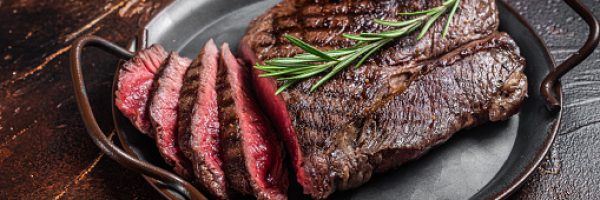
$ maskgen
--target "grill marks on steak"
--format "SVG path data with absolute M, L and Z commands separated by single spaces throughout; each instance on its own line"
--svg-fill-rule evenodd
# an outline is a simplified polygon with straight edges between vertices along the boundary
M 333 49 L 353 45 L 355 41 L 343 38 L 341 33 L 382 32 L 391 28 L 375 24 L 372 19 L 400 20 L 407 19 L 396 14 L 400 12 L 408 12 L 428 9 L 440 5 L 442 1 L 414 0 L 386 0 L 376 1 L 362 0 L 358 1 L 350 0 L 340 0 L 337 4 L 326 1 L 296 0 L 285 0 L 254 20 L 251 24 L 243 40 L 254 50 L 260 60 L 264 60 L 277 57 L 289 57 L 299 53 L 303 53 L 301 49 L 291 44 L 281 36 L 288 34 L 295 36 L 322 49 Z M 417 41 L 415 35 L 400 38 L 383 50 L 377 56 L 373 56 L 369 61 L 389 66 L 411 61 L 428 59 L 442 54 L 463 44 L 474 40 L 483 38 L 497 30 L 499 23 L 497 9 L 493 0 L 463 0 L 451 24 L 447 37 L 442 40 L 440 35 L 447 20 L 447 15 L 443 16 L 436 22 L 422 39 Z
M 311 160 L 305 169 L 316 177 L 314 184 L 322 183 L 324 179 L 329 184 L 324 187 L 324 196 L 335 188 L 344 189 L 356 187 L 369 180 L 373 172 L 383 172 L 422 155 L 432 147 L 445 141 L 458 131 L 490 120 L 494 121 L 506 119 L 516 113 L 527 92 L 526 78 L 523 73 L 524 59 L 519 56 L 517 47 L 506 34 L 499 34 L 483 41 L 477 41 L 434 61 L 418 65 L 422 74 L 410 83 L 406 91 L 397 95 L 375 112 L 353 120 L 349 123 L 331 131 L 323 146 L 314 143 L 315 139 L 309 138 L 311 134 L 320 133 L 324 131 L 319 125 L 321 119 L 311 117 L 299 119 L 297 124 L 311 127 L 298 135 L 301 145 L 312 145 L 309 151 L 304 151 L 306 160 Z M 304 108 L 299 107 L 290 109 L 293 114 L 301 113 Z M 499 102 L 504 102 L 504 106 L 495 106 Z M 511 102 L 507 102 L 503 99 L 515 99 Z M 323 110 L 316 113 L 324 114 Z
M 285 100 L 295 131 L 295 138 L 299 143 L 295 154 L 301 156 L 299 168 L 303 171 L 305 192 L 310 194 L 315 198 L 324 198 L 337 189 L 346 189 L 356 187 L 369 180 L 373 172 L 383 172 L 422 155 L 432 147 L 445 141 L 457 131 L 488 121 L 504 120 L 517 112 L 527 93 L 527 80 L 523 73 L 524 61 L 512 39 L 504 33 L 496 33 L 485 39 L 472 42 L 435 60 L 413 63 L 395 68 L 382 68 L 383 74 L 388 74 L 386 79 L 376 79 L 375 85 L 387 85 L 391 88 L 401 80 L 405 89 L 384 101 L 374 111 L 344 114 L 335 109 L 361 104 L 350 100 L 340 99 L 340 94 L 329 89 L 327 101 L 318 102 L 308 99 L 315 94 L 299 93 L 296 88 L 282 95 Z M 410 74 L 406 75 L 407 69 L 412 69 Z
M 154 91 L 151 99 L 149 103 L 149 116 L 152 123 L 152 129 L 155 136 L 157 148 L 167 163 L 174 167 L 174 171 L 178 174 L 187 178 L 191 177 L 191 164 L 187 158 L 183 154 L 177 143 L 177 114 L 179 94 L 183 83 L 183 78 L 192 60 L 180 56 L 176 53 L 171 53 L 158 74 L 158 78 L 154 83 Z
M 217 86 L 219 93 L 219 117 L 221 125 L 221 134 L 222 156 L 224 163 L 224 170 L 230 186 L 242 194 L 253 194 L 259 199 L 286 199 L 286 194 L 288 182 L 286 169 L 283 162 L 284 158 L 284 152 L 283 148 L 265 116 L 261 112 L 253 100 L 249 83 L 249 74 L 246 68 L 242 68 L 234 56 L 230 52 L 228 44 L 224 44 L 221 49 L 221 62 L 223 66 L 219 73 L 219 82 Z
M 123 64 L 119 72 L 115 103 L 117 107 L 125 117 L 127 117 L 139 131 L 152 137 L 154 136 L 151 130 L 151 122 L 150 122 L 147 110 L 147 104 L 155 77 L 158 72 L 161 65 L 167 56 L 167 52 L 159 45 L 152 45 L 151 47 L 138 51 L 133 58 Z
M 219 127 L 217 96 L 216 88 L 219 52 L 212 38 L 205 45 L 201 52 L 191 65 L 185 76 L 184 86 L 179 99 L 179 144 L 185 155 L 192 161 L 193 165 L 194 174 L 198 183 L 215 197 L 219 199 L 229 199 L 224 173 L 222 169 L 222 162 L 220 158 Z
M 451 24 L 447 37 L 443 40 L 440 35 L 447 18 L 446 14 L 438 20 L 421 40 L 415 41 L 415 34 L 398 39 L 394 43 L 383 48 L 358 69 L 345 70 L 315 92 L 309 92 L 310 86 L 316 82 L 319 77 L 304 81 L 290 88 L 279 97 L 273 95 L 276 87 L 275 83 L 272 79 L 256 78 L 261 72 L 253 70 L 255 78 L 254 82 L 260 102 L 265 102 L 263 106 L 283 136 L 292 157 L 293 164 L 296 169 L 298 182 L 304 187 L 304 192 L 316 198 L 324 198 L 334 190 L 333 181 L 319 175 L 328 173 L 331 167 L 323 156 L 305 156 L 316 152 L 320 149 L 335 149 L 330 140 L 345 125 L 351 124 L 356 119 L 362 119 L 375 112 L 407 88 L 410 82 L 420 75 L 420 65 L 472 41 L 484 38 L 495 32 L 499 23 L 496 6 L 493 0 L 463 0 Z M 396 0 L 368 1 L 355 1 L 343 0 L 338 3 L 285 0 L 253 21 L 242 41 L 240 48 L 245 58 L 251 63 L 277 57 L 288 57 L 303 52 L 285 40 L 282 35 L 291 34 L 315 46 L 330 49 L 351 46 L 353 41 L 338 37 L 343 33 L 380 32 L 388 28 L 371 23 L 373 18 L 400 20 L 395 13 L 427 9 L 438 5 L 442 2 L 419 0 L 404 1 Z M 353 174 L 354 178 L 362 176 L 370 178 L 370 174 Z M 340 188 L 349 187 L 347 183 L 340 182 Z
M 421 41 L 416 41 L 414 35 L 401 38 L 381 50 L 360 68 L 345 70 L 315 92 L 309 93 L 310 86 L 317 81 L 318 77 L 300 83 L 278 96 L 273 96 L 276 86 L 272 79 L 256 78 L 261 72 L 253 69 L 255 84 L 260 102 L 269 102 L 262 105 L 284 137 L 295 167 L 298 181 L 304 188 L 304 192 L 316 198 L 325 198 L 336 189 L 345 189 L 358 186 L 370 178 L 373 171 L 388 169 L 387 164 L 378 162 L 376 158 L 384 154 L 408 160 L 422 154 L 427 149 L 421 148 L 412 152 L 408 149 L 384 149 L 370 148 L 370 154 L 355 151 L 360 144 L 353 139 L 360 138 L 371 133 L 385 121 L 375 119 L 398 116 L 397 109 L 387 107 L 392 102 L 396 102 L 399 95 L 429 93 L 425 90 L 406 92 L 417 81 L 437 67 L 451 68 L 452 58 L 458 60 L 463 59 L 457 52 L 466 51 L 465 57 L 478 57 L 468 53 L 492 51 L 479 46 L 492 46 L 503 49 L 506 54 L 488 55 L 487 63 L 472 61 L 459 63 L 476 67 L 495 69 L 512 59 L 516 66 L 523 66 L 518 51 L 508 36 L 495 33 L 499 22 L 496 6 L 493 0 L 463 0 L 450 26 L 446 39 L 440 39 L 445 19 L 438 20 Z M 349 46 L 353 42 L 339 37 L 340 33 L 379 32 L 386 28 L 371 23 L 372 17 L 397 20 L 395 13 L 427 9 L 439 5 L 440 2 L 426 1 L 398 1 L 394 0 L 374 1 L 341 1 L 337 3 L 287 0 L 281 3 L 253 21 L 244 37 L 240 48 L 244 57 L 252 63 L 276 57 L 287 57 L 303 52 L 280 37 L 284 34 L 294 35 L 315 46 L 330 49 Z M 481 113 L 491 112 L 498 120 L 512 115 L 523 99 L 526 89 L 524 75 L 517 73 L 521 68 L 510 71 L 518 78 L 508 79 L 500 74 L 490 74 L 504 81 L 514 80 L 510 87 L 513 92 L 506 92 L 511 98 L 499 98 Z M 402 143 L 405 137 L 395 136 L 397 129 L 378 136 L 377 140 L 364 137 L 363 143 L 384 141 Z M 436 132 L 406 133 L 418 135 L 445 135 L 437 142 L 442 142 L 453 133 L 468 126 L 464 125 L 456 129 L 429 129 L 425 131 L 447 131 L 443 133 Z M 405 108 L 406 115 L 411 116 L 431 107 L 419 108 L 427 104 L 415 104 L 415 107 Z M 424 147 L 436 145 L 423 138 L 413 139 Z M 440 59 L 441 65 L 435 65 L 436 59 L 450 51 L 455 51 Z M 486 81 L 477 75 L 470 84 Z M 477 85 L 460 85 L 460 87 L 484 87 Z M 450 98 L 452 93 L 435 97 Z M 435 103 L 432 108 L 449 105 Z M 376 118 L 383 109 L 389 112 Z M 481 93 L 487 98 L 491 98 L 491 93 Z M 469 109 L 457 107 L 457 111 L 464 111 Z M 502 105 L 500 109 L 493 109 L 494 105 Z M 476 40 L 481 40 L 466 46 L 465 44 Z M 432 97 L 430 101 L 443 101 Z M 420 120 L 409 117 L 407 120 Z
M 336 149 L 312 154 L 316 155 L 332 155 L 328 161 L 335 169 L 350 168 L 346 171 L 336 170 L 337 175 L 329 178 L 339 181 L 338 187 L 355 187 L 368 179 L 373 171 L 382 172 L 396 167 L 410 160 L 418 158 L 434 146 L 443 143 L 460 130 L 486 122 L 504 120 L 516 113 L 527 94 L 527 80 L 523 72 L 524 61 L 513 41 L 503 33 L 485 41 L 470 45 L 423 66 L 431 71 L 413 81 L 405 92 L 396 96 L 384 106 L 373 114 L 351 124 L 344 130 L 339 131 L 334 134 L 332 141 Z

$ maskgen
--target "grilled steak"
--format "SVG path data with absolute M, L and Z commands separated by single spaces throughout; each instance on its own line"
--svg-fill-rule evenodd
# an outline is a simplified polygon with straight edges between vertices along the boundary
M 488 121 L 503 120 L 515 113 L 525 97 L 527 89 L 526 78 L 522 72 L 524 63 L 515 44 L 506 34 L 496 33 L 499 22 L 494 0 L 463 0 L 451 24 L 446 39 L 440 36 L 447 17 L 437 21 L 421 40 L 416 40 L 415 34 L 401 38 L 383 48 L 358 69 L 348 68 L 314 92 L 309 92 L 310 87 L 319 77 L 302 82 L 290 88 L 279 96 L 273 95 L 277 86 L 272 79 L 258 78 L 259 71 L 253 70 L 254 84 L 259 100 L 278 130 L 283 136 L 294 165 L 298 182 L 303 186 L 304 192 L 315 198 L 325 198 L 337 189 L 355 188 L 370 179 L 372 173 L 385 171 L 423 154 L 432 147 L 446 140 L 457 131 Z M 439 5 L 441 1 L 410 0 L 354 1 L 346 0 L 336 1 L 285 0 L 253 21 L 242 41 L 240 49 L 243 56 L 250 64 L 271 58 L 292 56 L 303 51 L 285 40 L 281 35 L 290 34 L 325 50 L 351 46 L 355 42 L 341 37 L 341 33 L 380 32 L 388 28 L 371 23 L 373 18 L 396 20 L 402 20 L 395 13 L 427 9 Z
M 248 69 L 242 67 L 230 52 L 228 44 L 224 44 L 221 49 L 221 62 L 223 66 L 219 74 L 219 81 L 217 87 L 219 94 L 219 112 L 222 152 L 225 174 L 228 180 L 229 186 L 243 194 L 253 194 L 259 199 L 286 199 L 286 194 L 288 182 L 287 171 L 284 164 L 284 152 L 283 147 L 266 118 L 260 111 L 252 98 Z
M 148 48 L 138 51 L 132 59 L 124 63 L 119 71 L 118 83 L 117 87 L 115 103 L 117 107 L 125 117 L 127 117 L 138 130 L 153 137 L 151 130 L 151 122 L 150 122 L 147 110 L 147 102 L 149 98 L 156 73 L 158 73 L 162 62 L 167 58 L 167 52 L 159 45 L 154 45 Z
M 154 82 L 152 98 L 150 99 L 149 112 L 150 119 L 152 123 L 152 129 L 155 136 L 157 146 L 161 154 L 167 163 L 174 167 L 174 171 L 181 176 L 188 178 L 191 176 L 191 165 L 189 161 L 183 154 L 177 143 L 177 112 L 179 95 L 182 85 L 184 75 L 190 64 L 191 60 L 180 56 L 176 53 L 171 53 L 158 74 L 158 79 Z
M 219 199 L 228 199 L 225 177 L 221 168 L 222 162 L 219 156 L 219 126 L 218 115 L 217 96 L 215 88 L 218 65 L 219 52 L 212 38 L 205 45 L 201 52 L 191 65 L 185 76 L 184 84 L 179 101 L 179 144 L 185 155 L 192 161 L 193 165 L 194 174 L 198 183 L 215 197 Z

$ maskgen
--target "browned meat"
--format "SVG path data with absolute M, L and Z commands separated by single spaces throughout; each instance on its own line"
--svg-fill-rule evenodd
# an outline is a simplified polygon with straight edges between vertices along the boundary
M 219 95 L 219 116 L 221 127 L 221 143 L 225 174 L 228 180 L 229 186 L 244 195 L 253 195 L 259 199 L 287 199 L 286 194 L 288 183 L 288 177 L 287 170 L 284 164 L 284 153 L 283 146 L 266 118 L 260 111 L 252 97 L 248 69 L 242 67 L 231 53 L 228 44 L 224 44 L 221 49 L 221 62 L 223 66 L 219 73 L 219 81 L 217 87 Z
M 179 98 L 174 99 L 179 101 L 179 144 L 185 155 L 192 161 L 194 173 L 197 181 L 205 190 L 210 192 L 213 196 L 219 199 L 228 199 L 225 177 L 221 166 L 222 162 L 220 158 L 219 125 L 216 87 L 216 79 L 218 67 L 219 52 L 213 40 L 209 40 L 205 45 L 201 52 L 191 65 L 185 76 L 184 85 Z
M 383 48 L 359 68 L 345 70 L 315 92 L 309 93 L 310 87 L 319 77 L 297 84 L 278 96 L 273 96 L 276 86 L 272 79 L 258 78 L 259 71 L 253 70 L 255 86 L 259 101 L 284 138 L 295 168 L 298 182 L 303 186 L 304 192 L 315 198 L 325 198 L 337 189 L 347 189 L 359 186 L 371 178 L 372 173 L 385 171 L 423 154 L 432 147 L 446 140 L 457 131 L 485 122 L 506 119 L 517 111 L 526 95 L 527 87 L 526 78 L 522 72 L 524 63 L 515 44 L 506 34 L 496 33 L 499 21 L 494 0 L 463 0 L 457 13 L 451 24 L 448 36 L 443 40 L 440 35 L 445 19 L 438 20 L 421 41 L 416 41 L 414 35 L 402 38 Z M 303 51 L 284 40 L 282 34 L 290 34 L 324 50 L 352 46 L 352 41 L 341 38 L 341 33 L 380 32 L 387 28 L 372 23 L 372 18 L 399 19 L 395 13 L 427 9 L 439 5 L 442 1 L 409 0 L 355 1 L 346 0 L 333 1 L 285 0 L 253 21 L 242 41 L 240 48 L 242 54 L 249 63 L 256 63 L 269 58 L 292 56 Z
M 118 82 L 115 101 L 117 107 L 125 117 L 127 117 L 138 130 L 153 137 L 151 126 L 147 110 L 147 102 L 149 98 L 156 73 L 158 73 L 162 62 L 167 58 L 167 52 L 159 45 L 154 45 L 146 49 L 138 51 L 132 59 L 124 63 L 119 71 Z
M 192 60 L 180 56 L 176 53 L 171 53 L 158 74 L 158 78 L 154 83 L 154 90 L 150 100 L 150 104 L 148 109 L 153 131 L 159 151 L 167 163 L 174 167 L 174 171 L 178 174 L 187 178 L 191 177 L 191 165 L 188 159 L 184 157 L 183 153 L 177 144 L 177 109 L 179 94 L 183 82 L 183 78 Z

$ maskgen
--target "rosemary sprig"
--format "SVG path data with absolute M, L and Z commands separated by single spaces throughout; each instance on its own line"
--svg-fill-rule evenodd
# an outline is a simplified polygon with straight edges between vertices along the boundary
M 259 77 L 274 77 L 279 81 L 286 81 L 276 92 L 277 95 L 292 85 L 298 82 L 321 74 L 327 72 L 323 77 L 313 84 L 310 90 L 312 92 L 325 83 L 341 71 L 353 64 L 358 68 L 374 53 L 393 40 L 410 34 L 421 28 L 420 32 L 417 36 L 417 40 L 422 39 L 437 19 L 445 13 L 449 11 L 448 19 L 442 32 L 442 38 L 446 36 L 451 22 L 459 6 L 460 0 L 443 0 L 442 5 L 426 10 L 403 13 L 397 15 L 410 16 L 413 18 L 405 21 L 391 21 L 374 19 L 375 23 L 385 26 L 394 27 L 395 29 L 379 33 L 343 34 L 344 37 L 350 39 L 358 41 L 355 45 L 351 47 L 327 51 L 322 51 L 314 47 L 291 35 L 284 35 L 286 39 L 306 52 L 290 58 L 277 58 L 265 61 L 265 65 L 256 64 L 255 68 L 265 72 Z

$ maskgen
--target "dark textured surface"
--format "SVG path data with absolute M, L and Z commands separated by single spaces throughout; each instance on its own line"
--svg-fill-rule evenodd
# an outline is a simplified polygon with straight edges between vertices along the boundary
M 1 0 L 0 6 L 0 165 L 0 199 L 160 199 L 160 195 L 144 181 L 142 177 L 123 168 L 102 154 L 86 133 L 75 103 L 69 70 L 68 51 L 74 38 L 89 34 L 95 34 L 116 42 L 121 45 L 127 45 L 131 38 L 146 21 L 168 3 L 167 1 L 110 1 L 106 0 L 82 1 L 49 0 L 33 1 L 9 1 Z M 110 96 L 113 75 L 117 59 L 96 49 L 89 49 L 84 56 L 84 69 L 92 103 L 105 132 L 111 130 Z
M 136 1 L 126 2 L 101 0 L 76 2 L 63 0 L 15 1 L 0 0 L 0 178 L 0 199 L 161 199 L 160 195 L 147 185 L 141 177 L 128 171 L 104 156 L 99 155 L 99 151 L 86 134 L 76 108 L 70 81 L 67 50 L 74 38 L 92 33 L 105 37 L 125 46 L 139 26 L 166 4 L 166 0 L 158 1 Z M 600 107 L 596 105 L 600 98 L 599 82 L 600 55 L 599 50 L 563 79 L 566 103 L 560 134 L 548 158 L 516 195 L 514 199 L 600 199 L 600 170 L 597 166 L 600 159 L 599 143 L 600 121 Z M 587 27 L 567 5 L 558 0 L 509 0 L 511 4 L 527 18 L 546 41 L 553 55 L 560 62 L 575 51 L 584 40 Z M 110 99 L 104 98 L 110 95 L 110 88 L 116 60 L 108 55 L 96 50 L 89 50 L 84 58 L 85 70 L 92 102 L 105 130 L 110 130 Z M 600 0 L 583 0 L 596 14 L 600 18 Z M 107 58 L 100 61 L 94 58 Z

